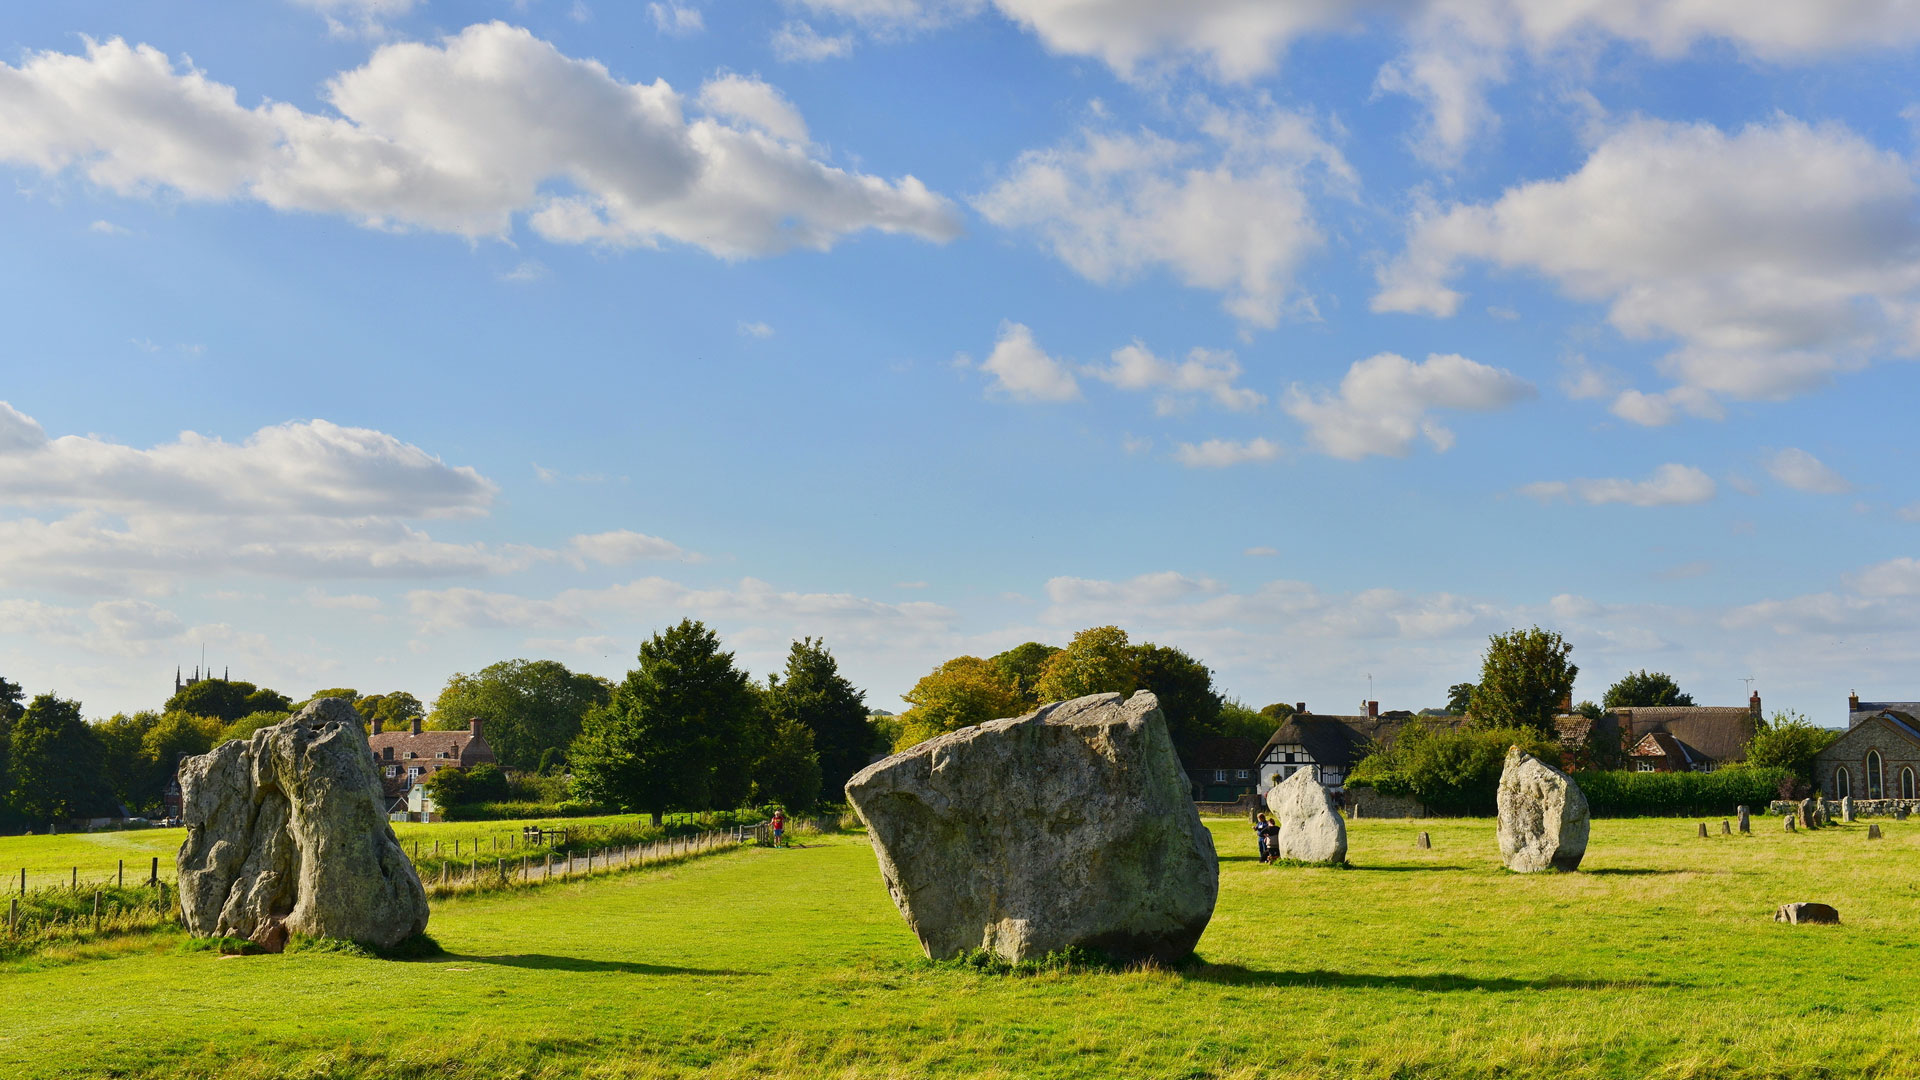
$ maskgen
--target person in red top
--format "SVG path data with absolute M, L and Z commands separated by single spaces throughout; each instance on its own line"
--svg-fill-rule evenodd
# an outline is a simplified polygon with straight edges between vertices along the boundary
M 782 811 L 776 809 L 770 822 L 773 841 L 776 846 L 782 845 L 784 841 L 784 832 L 786 820 Z

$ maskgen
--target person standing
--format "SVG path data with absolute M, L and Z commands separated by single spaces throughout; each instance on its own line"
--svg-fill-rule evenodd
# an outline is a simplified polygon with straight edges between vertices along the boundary
M 782 810 L 776 809 L 770 821 L 771 833 L 774 846 L 784 846 L 784 833 L 786 825 L 786 819 Z

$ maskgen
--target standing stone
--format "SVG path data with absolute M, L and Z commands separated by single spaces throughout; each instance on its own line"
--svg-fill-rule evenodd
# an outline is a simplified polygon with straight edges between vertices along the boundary
M 1867 838 L 1871 840 L 1882 838 L 1882 833 L 1879 824 L 1870 822 Z
M 1266 797 L 1267 807 L 1279 826 L 1276 850 L 1279 858 L 1307 863 L 1338 864 L 1344 862 L 1347 848 L 1346 830 L 1334 800 L 1309 769 L 1302 768 L 1270 790 Z
M 1834 925 L 1840 922 L 1837 910 L 1826 904 L 1806 902 L 1782 904 L 1775 915 L 1775 921 L 1796 924 Z
M 1785 832 L 1792 833 L 1796 832 L 1796 818 L 1793 814 L 1789 814 L 1784 817 Z
M 1895 820 L 1903 821 L 1907 819 L 1911 809 L 1905 804 L 1895 806 L 1894 815 Z
M 847 797 L 867 827 L 887 889 L 929 958 L 944 959 L 979 948 L 1016 962 L 1074 946 L 1098 949 L 1118 959 L 1174 962 L 1189 955 L 1211 917 L 1218 891 L 1218 864 L 1210 833 L 1201 822 L 1155 695 L 1143 691 L 1124 701 L 1119 694 L 1092 695 L 946 734 L 868 766 L 846 784 Z
M 1732 827 L 1729 821 L 1723 820 L 1722 825 L 1722 836 L 1728 836 L 1732 835 Z
M 1744 804 L 1737 807 L 1737 811 L 1738 831 L 1742 834 L 1751 834 L 1749 810 Z
M 1855 811 L 1853 801 L 1850 796 L 1844 796 L 1840 801 L 1840 809 L 1843 822 L 1850 823 L 1856 822 Z
M 1576 870 L 1584 854 L 1590 827 L 1589 807 L 1578 785 L 1566 774 L 1514 746 L 1508 752 L 1498 790 L 1498 838 L 1503 860 L 1508 870 L 1524 873 L 1553 869 Z
M 429 913 L 422 885 L 388 823 L 380 776 L 358 713 L 342 698 L 320 698 L 287 720 L 183 762 L 180 775 L 186 836 L 177 861 L 183 920 L 193 935 L 247 937 L 273 952 L 282 948 L 290 934 L 350 940 L 378 947 L 389 947 L 425 930 Z
M 1699 838 L 1709 838 L 1707 826 L 1705 822 L 1700 822 L 1698 825 L 1698 834 Z
M 1428 832 L 1422 831 L 1418 837 L 1417 845 L 1420 849 L 1427 850 L 1431 850 L 1431 840 Z
M 1797 812 L 1801 825 L 1810 830 L 1818 829 L 1822 823 L 1820 810 L 1815 799 L 1810 797 L 1800 801 L 1797 807 Z

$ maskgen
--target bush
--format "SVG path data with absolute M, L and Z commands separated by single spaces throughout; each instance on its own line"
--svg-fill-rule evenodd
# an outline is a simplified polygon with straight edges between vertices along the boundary
M 504 801 L 470 802 L 441 808 L 442 819 L 449 821 L 477 821 L 535 819 L 592 816 L 610 813 L 609 808 L 598 804 L 573 800 L 564 800 L 557 803 L 508 800 Z
M 1775 798 L 1783 782 L 1792 782 L 1792 772 L 1782 767 L 1731 767 L 1708 773 L 1686 772 L 1638 772 L 1616 771 L 1576 773 L 1575 777 L 1587 799 L 1591 813 L 1597 817 L 1730 815 L 1742 803 L 1753 810 L 1762 809 Z
M 1435 814 L 1487 816 L 1497 812 L 1497 787 L 1508 749 L 1515 745 L 1550 763 L 1559 762 L 1559 749 L 1530 728 L 1457 728 L 1417 722 L 1402 728 L 1391 748 L 1375 746 L 1346 779 L 1349 786 L 1373 788 L 1384 795 L 1416 798 Z

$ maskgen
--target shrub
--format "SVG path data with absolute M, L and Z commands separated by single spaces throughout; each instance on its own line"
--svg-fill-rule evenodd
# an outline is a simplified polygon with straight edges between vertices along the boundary
M 1770 721 L 1763 722 L 1747 747 L 1746 760 L 1749 765 L 1760 767 L 1781 767 L 1789 770 L 1810 791 L 1815 756 L 1844 734 L 1838 730 L 1816 726 L 1804 715 L 1782 711 L 1776 713 Z M 1788 795 L 1788 788 L 1781 787 L 1782 797 L 1805 797 Z
M 1753 809 L 1764 808 L 1793 776 L 1786 768 L 1731 767 L 1708 773 L 1686 772 L 1633 772 L 1621 771 L 1583 772 L 1574 774 L 1595 817 L 1730 815 L 1741 803 Z
M 1435 814 L 1489 816 L 1497 811 L 1497 787 L 1508 749 L 1515 745 L 1548 762 L 1559 762 L 1558 748 L 1530 728 L 1452 727 L 1416 722 L 1403 727 L 1391 747 L 1374 747 L 1346 780 L 1350 786 L 1371 787 L 1385 795 L 1416 798 Z

